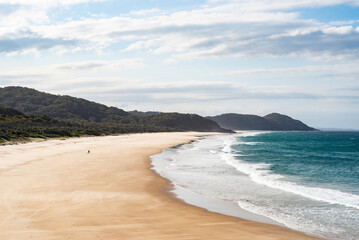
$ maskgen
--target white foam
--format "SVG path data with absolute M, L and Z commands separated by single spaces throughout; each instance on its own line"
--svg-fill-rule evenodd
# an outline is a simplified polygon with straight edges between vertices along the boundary
M 236 136 L 242 137 L 255 136 L 261 134 L 269 133 L 269 131 L 246 131 L 248 132 L 243 132 Z
M 225 161 L 228 164 L 234 167 L 238 170 L 248 175 L 254 182 L 265 185 L 269 187 L 281 190 L 306 197 L 308 198 L 333 204 L 339 204 L 348 207 L 359 209 L 359 196 L 353 194 L 347 193 L 337 190 L 315 187 L 310 187 L 299 185 L 295 183 L 285 181 L 283 175 L 275 174 L 269 170 L 270 164 L 253 164 L 244 162 L 237 159 L 228 151 L 229 146 L 225 143 L 221 156 Z
M 243 134 L 210 136 L 179 148 L 166 150 L 155 161 L 154 167 L 159 174 L 172 180 L 174 184 L 210 199 L 217 199 L 236 203 L 242 208 L 259 215 L 265 216 L 296 230 L 306 232 L 322 238 L 338 239 L 339 237 L 347 239 L 359 239 L 354 237 L 359 235 L 356 228 L 358 221 L 358 210 L 354 208 L 348 208 L 344 206 L 328 204 L 325 193 L 326 189 L 320 189 L 321 191 L 290 182 L 282 175 L 275 174 L 270 170 L 271 164 L 253 164 L 238 160 L 241 156 L 237 149 L 230 147 L 237 144 Z M 340 201 L 347 203 L 348 198 L 338 191 L 333 196 L 343 196 L 342 200 L 334 199 L 333 201 Z M 253 136 L 264 132 L 251 132 L 246 135 Z M 316 192 L 320 196 L 317 196 L 312 192 Z M 324 198 L 325 202 L 320 199 Z M 199 206 L 206 207 L 200 204 Z
M 289 214 L 285 211 L 279 211 L 275 208 L 266 207 L 262 206 L 258 206 L 248 201 L 237 201 L 238 206 L 239 206 L 243 209 L 262 216 L 268 217 L 292 229 L 304 232 L 313 234 L 314 232 L 316 237 L 324 238 L 328 238 L 328 233 L 329 231 L 332 239 L 340 239 L 333 236 L 343 236 L 343 231 L 339 228 L 333 228 L 324 224 L 319 224 L 308 219 L 304 221 L 297 221 L 308 213 L 304 213 L 294 212 L 297 210 L 293 209 L 288 210 L 295 214 Z
M 258 142 L 241 142 L 238 144 L 243 145 L 256 145 L 260 143 Z
M 230 135 L 223 139 L 224 148 L 223 146 L 222 151 L 222 152 L 227 153 L 231 153 L 231 147 L 236 140 L 235 135 Z

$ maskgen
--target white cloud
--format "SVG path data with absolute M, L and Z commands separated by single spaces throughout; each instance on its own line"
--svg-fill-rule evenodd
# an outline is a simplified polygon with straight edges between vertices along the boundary
M 150 15 L 157 14 L 161 12 L 161 10 L 157 8 L 152 8 L 154 9 L 149 9 L 136 11 L 132 11 L 127 15 L 141 16 Z
M 107 0 L 0 0 L 0 4 L 18 5 L 33 6 L 43 7 L 52 6 L 50 7 L 61 5 L 74 5 L 84 3 L 96 2 L 100 2 L 109 1 Z
M 81 84 L 81 81 L 75 79 L 76 85 L 71 84 L 67 87 L 64 87 L 62 91 L 76 96 L 86 95 L 90 95 L 94 98 L 101 98 L 103 103 L 106 98 L 111 99 L 112 103 L 123 103 L 130 104 L 144 102 L 150 105 L 155 106 L 165 103 L 167 105 L 204 102 L 208 104 L 218 104 L 223 101 L 235 102 L 244 100 L 259 101 L 284 100 L 289 101 L 293 100 L 312 101 L 320 99 L 358 99 L 359 97 L 353 95 L 348 97 L 345 90 L 341 90 L 335 87 L 327 86 L 323 86 L 319 88 L 311 88 L 286 85 L 266 85 L 256 86 L 231 82 L 201 82 L 197 81 L 187 82 L 169 82 L 165 83 L 155 82 L 148 83 L 140 81 L 134 82 L 128 79 L 121 81 L 116 84 L 114 82 L 108 85 L 102 83 L 94 78 L 92 82 L 89 83 L 87 78 L 86 84 Z
M 67 71 L 105 71 L 103 70 L 110 71 L 118 71 L 128 69 L 136 69 L 145 67 L 145 64 L 144 64 L 142 59 L 136 59 L 126 59 L 122 60 L 106 61 L 101 60 L 91 61 L 75 62 L 71 62 L 63 64 L 55 65 L 51 67 L 50 68 Z
M 252 10 L 265 10 L 269 11 L 274 10 L 281 10 L 298 8 L 311 7 L 320 7 L 338 5 L 343 4 L 347 4 L 355 6 L 359 6 L 359 0 L 293 0 L 289 1 L 283 0 L 270 0 L 272 1 L 264 0 L 251 1 L 249 0 L 208 0 L 209 3 L 229 3 L 247 7 L 247 9 Z
M 0 25 L 0 42 L 0 52 L 8 52 L 21 51 L 30 48 L 42 49 L 57 48 L 59 54 L 71 52 L 75 49 L 91 49 L 97 52 L 101 53 L 104 48 L 109 47 L 114 43 L 125 41 L 127 45 L 121 50 L 130 51 L 146 51 L 156 54 L 171 53 L 170 61 L 174 61 L 186 59 L 216 57 L 269 56 L 301 56 L 315 59 L 320 56 L 357 58 L 359 49 L 357 43 L 359 39 L 358 28 L 354 31 L 352 25 L 336 25 L 326 24 L 313 20 L 303 20 L 295 9 L 303 7 L 318 7 L 344 4 L 359 5 L 359 1 L 350 0 L 317 0 L 313 1 L 305 0 L 286 1 L 280 0 L 269 1 L 265 0 L 255 1 L 211 1 L 206 5 L 194 10 L 182 11 L 169 13 L 156 9 L 142 10 L 115 17 L 89 18 L 77 20 L 70 20 L 59 23 L 52 23 L 44 11 L 37 9 L 36 6 L 42 3 L 47 6 L 44 0 L 29 1 L 21 0 L 1 1 L 7 3 L 27 4 L 34 8 L 22 14 L 16 11 L 8 16 L 0 17 L 0 21 L 13 23 L 9 28 L 4 24 Z M 88 0 L 49 1 L 51 6 L 56 6 L 92 2 Z M 5 43 L 18 40 L 17 48 Z M 35 18 L 31 16 L 40 16 Z
M 315 73 L 329 75 L 327 74 L 335 75 L 335 73 L 339 74 L 350 73 L 354 73 L 359 74 L 359 70 L 357 67 L 359 63 L 355 62 L 356 63 L 342 64 L 322 65 L 306 66 L 286 68 L 274 68 L 248 69 L 232 71 L 225 72 L 216 74 L 216 76 L 224 76 L 247 75 L 253 75 L 266 74 L 264 75 L 273 74 L 300 74 Z
M 353 28 L 352 26 L 343 26 L 339 27 L 332 27 L 321 30 L 324 32 L 322 33 L 331 34 L 339 34 L 343 35 L 344 34 L 348 34 L 352 32 Z
M 36 67 L 24 67 L 9 71 L 4 71 L 0 72 L 0 76 L 2 83 L 6 82 L 11 85 L 33 85 L 42 87 L 47 86 L 65 86 L 76 85 L 79 83 L 89 83 L 92 81 L 91 74 L 99 74 L 105 76 L 101 80 L 97 79 L 95 80 L 102 84 L 106 83 L 118 83 L 118 78 L 108 77 L 109 73 L 115 73 L 126 70 L 144 68 L 145 66 L 142 59 L 134 58 L 133 59 L 109 60 L 100 60 L 76 62 L 71 62 L 46 66 Z
M 359 20 L 349 20 L 347 21 L 332 21 L 331 20 L 330 25 L 351 25 L 359 22 Z

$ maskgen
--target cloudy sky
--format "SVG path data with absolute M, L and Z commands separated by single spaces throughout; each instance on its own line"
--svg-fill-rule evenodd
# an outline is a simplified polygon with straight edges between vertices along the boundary
M 0 0 L 0 87 L 17 85 L 29 87 L 52 93 L 80 97 L 129 110 L 175 111 L 213 115 L 230 112 L 264 115 L 273 112 L 280 112 L 302 120 L 315 127 L 350 128 L 359 129 L 359 0 L 153 0 Z

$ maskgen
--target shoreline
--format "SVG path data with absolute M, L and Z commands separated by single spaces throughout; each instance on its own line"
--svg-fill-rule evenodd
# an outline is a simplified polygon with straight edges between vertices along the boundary
M 71 139 L 63 141 L 49 141 L 42 145 L 32 145 L 33 149 L 24 149 L 22 145 L 15 145 L 18 152 L 3 152 L 7 145 L 0 150 L 0 158 L 17 156 L 21 153 L 31 159 L 24 164 L 13 166 L 7 169 L 0 169 L 0 213 L 3 218 L 0 222 L 0 239 L 105 239 L 238 239 L 239 235 L 246 239 L 313 239 L 313 237 L 282 227 L 249 221 L 239 218 L 211 212 L 205 209 L 187 204 L 176 197 L 170 192 L 171 182 L 152 170 L 150 156 L 160 153 L 164 149 L 195 140 L 208 133 L 161 133 L 89 138 Z M 91 154 L 85 154 L 85 149 L 91 149 Z M 44 146 L 51 154 L 44 154 Z
M 296 231 L 296 230 L 290 228 L 281 223 L 264 216 L 253 213 L 242 208 L 236 204 L 232 202 L 216 199 L 211 199 L 191 191 L 192 190 L 187 189 L 175 184 L 173 181 L 163 176 L 158 172 L 156 170 L 155 156 L 163 153 L 164 148 L 161 153 L 150 156 L 150 168 L 157 176 L 165 179 L 168 181 L 169 187 L 167 190 L 169 197 L 174 198 L 187 204 L 204 209 L 210 212 L 217 213 L 224 215 L 241 218 L 242 219 L 262 223 L 274 225 L 287 228 Z M 204 135 L 199 138 L 195 140 L 190 141 L 186 143 L 178 144 L 168 148 L 176 148 L 202 139 L 210 135 Z M 242 132 L 236 131 L 237 134 Z
M 250 221 L 278 226 L 290 229 L 290 230 L 297 231 L 290 228 L 276 221 L 269 218 L 246 210 L 242 208 L 233 202 L 223 200 L 215 199 L 210 199 L 203 196 L 185 188 L 179 187 L 181 186 L 174 185 L 170 192 L 173 196 L 173 197 L 183 201 L 187 204 L 201 208 L 205 209 L 210 212 L 217 213 L 228 216 L 235 217 Z
M 321 239 L 321 237 L 317 235 L 317 236 L 310 233 L 290 228 L 290 227 L 282 223 L 272 219 L 264 215 L 261 215 L 250 211 L 243 208 L 234 202 L 227 200 L 223 200 L 203 195 L 195 192 L 190 189 L 177 184 L 176 182 L 169 177 L 167 177 L 161 173 L 164 168 L 162 165 L 164 160 L 162 159 L 167 159 L 172 158 L 170 154 L 166 153 L 166 151 L 172 152 L 171 148 L 172 149 L 176 149 L 184 145 L 190 144 L 203 139 L 211 135 L 205 135 L 198 139 L 184 144 L 180 144 L 169 148 L 164 149 L 161 153 L 150 156 L 151 162 L 151 168 L 158 176 L 167 180 L 170 187 L 166 190 L 170 197 L 190 205 L 196 207 L 207 210 L 209 212 L 220 214 L 227 216 L 234 217 L 254 222 L 267 224 L 282 227 L 290 230 L 295 232 L 302 233 L 314 239 Z M 236 134 L 247 133 L 247 131 L 237 131 Z M 165 151 L 165 156 L 160 156 L 164 153 Z M 257 131 L 248 131 L 251 132 L 259 132 Z M 241 174 L 246 175 L 245 172 Z

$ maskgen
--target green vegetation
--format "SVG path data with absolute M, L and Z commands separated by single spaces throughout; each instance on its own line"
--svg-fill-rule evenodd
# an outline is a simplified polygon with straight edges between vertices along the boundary
M 45 93 L 33 89 L 18 87 L 7 87 L 5 88 L 0 88 L 0 143 L 6 141 L 14 139 L 35 138 L 68 137 L 87 135 L 106 135 L 124 133 L 153 132 L 176 131 L 210 131 L 229 132 L 227 130 L 220 128 L 218 124 L 212 121 L 195 114 L 164 113 L 148 114 L 132 114 L 114 107 L 108 107 L 104 105 L 82 99 L 66 96 L 62 96 Z
M 7 108 L 0 108 L 0 138 L 4 143 L 4 140 L 8 140 L 22 138 L 31 138 L 35 137 L 39 138 L 65 136 L 72 136 L 77 134 L 76 128 L 72 126 L 69 126 L 58 121 L 45 116 L 29 116 L 21 113 L 15 110 Z
M 0 105 L 4 107 L 15 109 L 23 113 L 30 115 L 45 115 L 56 119 L 77 120 L 83 120 L 91 122 L 116 122 L 121 120 L 129 114 L 121 109 L 110 107 L 83 99 L 67 96 L 53 95 L 48 93 L 40 92 L 34 89 L 19 87 L 7 87 L 3 88 L 0 88 Z
M 291 118 L 285 115 L 274 113 L 262 117 L 254 115 L 248 115 L 229 113 L 231 114 L 223 114 L 218 116 L 212 117 L 206 117 L 218 123 L 221 127 L 230 129 L 235 130 L 260 130 L 283 131 L 315 131 L 316 129 L 309 127 L 300 121 Z
M 275 126 L 276 130 L 280 130 L 287 131 L 285 130 L 305 131 L 315 131 L 316 129 L 310 127 L 298 120 L 292 118 L 288 116 L 276 113 L 272 113 L 265 116 L 263 118 L 269 122 L 274 126 Z
M 146 117 L 142 118 L 143 122 L 150 125 L 163 126 L 180 130 L 191 131 L 198 131 L 203 132 L 207 131 L 214 132 L 232 132 L 232 131 L 220 128 L 218 124 L 211 120 L 202 117 L 196 114 L 190 114 L 168 113 L 163 113 L 159 114 Z
M 0 107 L 0 138 L 2 142 L 15 139 L 36 138 L 72 137 L 75 137 L 85 135 L 94 135 L 94 136 L 115 134 L 122 133 L 145 132 L 151 132 L 172 131 L 179 130 L 177 129 L 151 125 L 145 125 L 140 123 L 136 124 L 110 123 L 95 123 L 83 121 L 82 122 L 78 122 L 54 119 L 46 116 L 26 115 L 12 109 Z
M 19 87 L 6 87 L 0 89 L 0 143 L 15 139 L 37 138 L 70 137 L 86 135 L 106 135 L 124 133 L 153 132 L 174 131 L 192 131 L 233 132 L 224 128 L 236 130 L 282 130 L 286 131 L 290 130 L 309 131 L 314 130 L 303 123 L 287 116 L 275 113 L 262 117 L 254 115 L 230 114 L 224 114 L 219 116 L 204 118 L 195 114 L 166 113 L 154 112 L 142 112 L 136 111 L 128 112 L 114 107 L 110 107 L 83 99 L 67 96 L 54 95 L 27 88 Z

